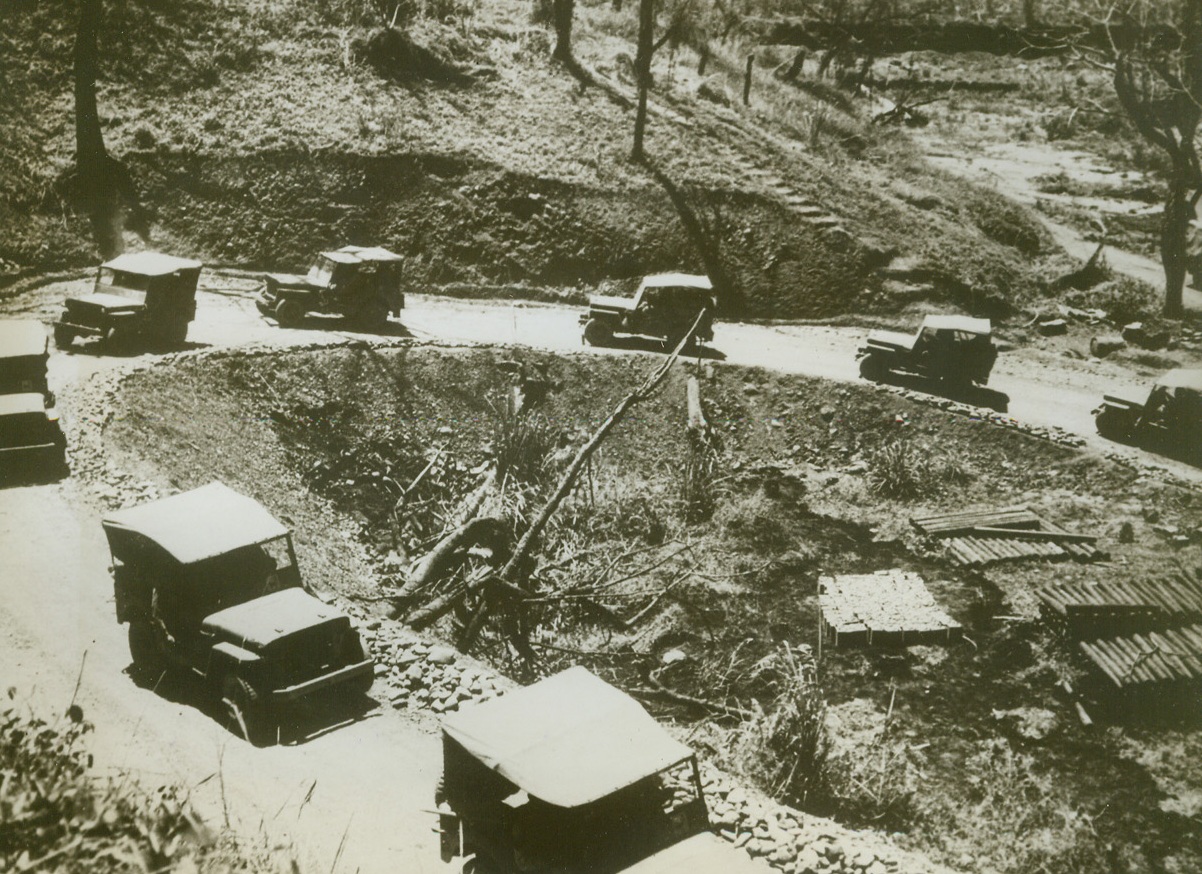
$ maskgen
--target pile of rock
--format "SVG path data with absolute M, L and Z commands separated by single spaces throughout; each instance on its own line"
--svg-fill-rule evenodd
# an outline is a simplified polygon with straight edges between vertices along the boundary
M 1078 447 L 1085 445 L 1086 439 L 1055 426 L 1043 427 L 1029 425 L 1003 413 L 989 409 L 933 396 L 919 392 L 894 386 L 878 385 L 878 388 L 898 394 L 914 402 L 938 408 L 954 414 L 976 419 L 994 425 L 1013 429 L 1063 446 Z
M 514 686 L 507 679 L 463 657 L 450 647 L 426 642 L 410 634 L 395 624 L 375 620 L 367 623 L 363 635 L 377 663 L 377 697 L 387 698 L 395 709 L 430 710 L 438 714 L 458 710 L 462 703 L 490 700 Z
M 753 797 L 751 793 L 738 786 L 725 774 L 709 766 L 702 766 L 702 779 L 711 822 L 726 839 L 786 874 L 820 874 L 824 872 L 855 874 L 888 874 L 913 871 L 935 872 L 947 869 L 897 848 L 875 833 L 850 831 L 829 820 L 810 816 L 783 805 Z

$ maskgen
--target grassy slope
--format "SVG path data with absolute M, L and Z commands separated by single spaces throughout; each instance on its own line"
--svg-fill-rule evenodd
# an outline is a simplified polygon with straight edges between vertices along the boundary
M 1032 589 L 1058 579 L 1103 580 L 1161 573 L 1174 563 L 1169 548 L 1142 516 L 1152 507 L 1185 530 L 1202 522 L 1198 498 L 1156 484 L 1094 455 L 1068 450 L 861 387 L 830 388 L 822 382 L 720 366 L 703 378 L 704 403 L 726 447 L 718 472 L 725 484 L 714 517 L 686 524 L 676 503 L 685 448 L 683 370 L 611 436 L 595 469 L 595 505 L 581 491 L 560 514 L 572 516 L 571 550 L 604 544 L 598 563 L 643 543 L 647 529 L 660 526 L 666 541 L 689 541 L 694 570 L 632 634 L 619 633 L 587 612 L 565 610 L 551 622 L 554 644 L 604 654 L 584 660 L 604 675 L 638 687 L 666 649 L 681 648 L 690 655 L 668 678 L 683 692 L 738 701 L 763 692 L 749 676 L 781 642 L 814 645 L 817 575 L 900 566 L 919 571 L 973 640 L 948 648 L 829 651 L 823 664 L 823 686 L 844 727 L 837 734 L 847 776 L 838 796 L 809 803 L 851 822 L 907 831 L 912 845 L 975 871 L 1096 870 L 1110 841 L 1135 872 L 1176 854 L 1184 871 L 1196 863 L 1197 823 L 1158 808 L 1172 779 L 1189 786 L 1192 779 L 1163 767 L 1197 746 L 1196 734 L 1130 727 L 1124 732 L 1083 730 L 1053 692 L 1059 678 L 1081 679 L 1081 666 L 1053 630 L 1036 621 Z M 107 433 L 110 448 L 146 466 L 143 476 L 187 488 L 218 476 L 258 497 L 297 526 L 306 573 L 346 594 L 371 594 L 370 579 L 347 568 L 349 542 L 364 509 L 378 503 L 374 479 L 334 480 L 314 496 L 303 487 L 305 471 L 368 439 L 402 435 L 395 461 L 405 471 L 421 469 L 428 447 L 447 444 L 454 463 L 466 471 L 482 460 L 491 431 L 490 399 L 499 399 L 509 379 L 494 363 L 512 357 L 545 364 L 560 384 L 544 415 L 575 437 L 595 426 L 649 365 L 644 358 L 565 357 L 506 350 L 413 349 L 293 353 L 249 358 L 225 356 L 153 369 L 132 377 Z M 1000 503 L 1025 503 L 1076 530 L 1100 532 L 1119 560 L 1109 565 L 1016 565 L 985 575 L 964 572 L 916 544 L 906 520 L 914 512 L 951 509 L 986 496 Z M 877 448 L 900 439 L 967 478 L 908 504 L 880 498 L 848 465 L 865 458 L 871 472 Z M 680 571 L 681 563 L 670 563 L 609 592 L 607 600 L 628 616 Z M 1023 736 L 994 710 L 1041 707 L 1051 713 L 1052 732 L 1040 741 Z M 763 463 L 784 464 L 799 476 L 773 493 L 755 471 Z M 737 747 L 719 732 L 710 753 L 739 768 Z M 1135 543 L 1119 546 L 1114 540 L 1122 521 L 1135 525 Z M 1175 557 L 1192 568 L 1202 557 L 1194 545 Z M 694 714 L 668 708 L 664 715 L 691 720 Z M 566 657 L 547 650 L 549 670 Z M 156 447 L 154 462 L 142 458 L 145 446 Z M 867 730 L 853 731 L 856 714 Z
M 370 32 L 323 11 L 335 5 L 224 0 L 218 15 L 196 0 L 164 7 L 144 2 L 111 3 L 101 44 L 106 59 L 100 98 L 109 149 L 129 163 L 157 215 L 154 245 L 249 265 L 301 266 L 317 246 L 378 239 L 411 256 L 410 276 L 415 283 L 476 282 L 568 286 L 677 267 L 699 268 L 663 191 L 627 159 L 632 117 L 596 88 L 581 92 L 576 82 L 548 61 L 546 31 L 529 24 L 527 2 L 479 3 L 474 16 L 455 27 L 419 21 L 411 32 L 461 62 L 495 69 L 471 86 L 387 82 L 355 58 L 354 43 Z M 745 293 L 745 313 L 758 316 L 828 316 L 854 309 L 889 309 L 899 302 L 870 272 L 873 249 L 914 254 L 960 280 L 956 286 L 1010 300 L 1032 290 L 1031 254 L 1045 245 L 1025 219 L 986 194 L 931 174 L 898 131 L 877 129 L 759 71 L 752 108 L 716 108 L 697 99 L 687 51 L 672 59 L 665 50 L 658 60 L 659 101 L 673 111 L 651 118 L 649 151 L 705 210 L 720 215 L 725 253 Z M 71 16 L 41 4 L 19 3 L 6 12 L 0 68 L 6 82 L 0 118 L 14 136 L 0 138 L 6 197 L 0 200 L 0 255 L 10 270 L 88 263 L 94 256 L 82 220 L 65 216 L 53 184 L 69 167 L 73 148 L 69 68 Z M 578 44 L 582 59 L 612 73 L 618 53 L 630 53 L 630 17 L 590 4 L 579 9 Z M 843 220 L 853 239 L 812 229 L 746 171 L 753 160 Z M 909 205 L 890 184 L 897 179 L 943 194 L 943 205 L 925 210 Z M 735 82 L 738 47 L 728 46 L 710 70 Z

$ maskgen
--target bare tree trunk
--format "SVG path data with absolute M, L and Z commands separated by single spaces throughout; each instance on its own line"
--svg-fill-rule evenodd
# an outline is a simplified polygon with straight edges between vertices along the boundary
M 556 34 L 556 44 L 552 54 L 553 59 L 567 62 L 572 60 L 572 49 L 571 42 L 574 16 L 575 0 L 553 0 L 553 15 Z
M 127 224 L 145 238 L 150 234 L 148 216 L 139 201 L 132 179 L 124 165 L 109 156 L 103 140 L 96 95 L 99 62 L 98 34 L 103 18 L 102 0 L 80 0 L 80 9 L 73 55 L 75 116 L 77 146 L 75 175 L 72 198 L 77 208 L 88 216 L 95 241 L 103 257 L 109 259 L 124 250 L 123 232 Z
M 647 102 L 651 76 L 651 60 L 653 49 L 654 9 L 654 0 L 639 0 L 639 27 L 635 65 L 637 89 L 637 102 L 632 157 L 634 161 L 642 161 L 644 157 L 644 142 L 647 113 Z
M 1190 203 L 1188 178 L 1184 171 L 1175 170 L 1170 185 L 1162 221 L 1161 252 L 1166 284 L 1165 291 L 1164 315 L 1168 318 L 1180 318 L 1184 315 L 1183 300 L 1183 291 L 1187 269 L 1189 223 L 1194 213 Z

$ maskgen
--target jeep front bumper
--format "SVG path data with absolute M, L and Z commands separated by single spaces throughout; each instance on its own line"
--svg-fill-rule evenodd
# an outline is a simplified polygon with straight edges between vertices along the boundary
M 271 694 L 274 701 L 293 701 L 346 682 L 373 675 L 375 667 L 374 659 L 369 659 L 350 665 L 313 679 L 291 686 L 275 690 Z

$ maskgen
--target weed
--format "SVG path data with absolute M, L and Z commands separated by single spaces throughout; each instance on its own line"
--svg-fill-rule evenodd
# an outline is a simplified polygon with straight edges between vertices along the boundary
M 714 511 L 718 495 L 717 466 L 718 459 L 716 453 L 708 447 L 690 449 L 683 466 L 676 468 L 677 486 L 682 516 L 686 522 L 694 523 L 708 520 Z
M 868 479 L 871 490 L 880 496 L 898 500 L 910 500 L 940 492 L 950 485 L 962 484 L 971 480 L 973 475 L 970 469 L 958 456 L 932 456 L 929 447 L 918 447 L 907 441 L 895 440 L 870 453 Z
M 816 680 L 816 665 L 808 647 L 793 648 L 786 644 L 755 663 L 745 675 L 737 679 L 736 688 L 754 684 L 765 687 L 772 697 L 767 707 L 753 701 L 754 714 L 739 725 L 734 740 L 735 757 L 739 768 L 774 796 L 802 805 L 813 796 L 826 794 L 828 743 L 825 726 L 826 704 Z
M 496 468 L 497 481 L 501 483 L 540 484 L 546 481 L 551 472 L 550 459 L 559 442 L 560 433 L 538 414 L 517 414 L 507 405 L 504 411 L 494 416 L 491 439 Z

